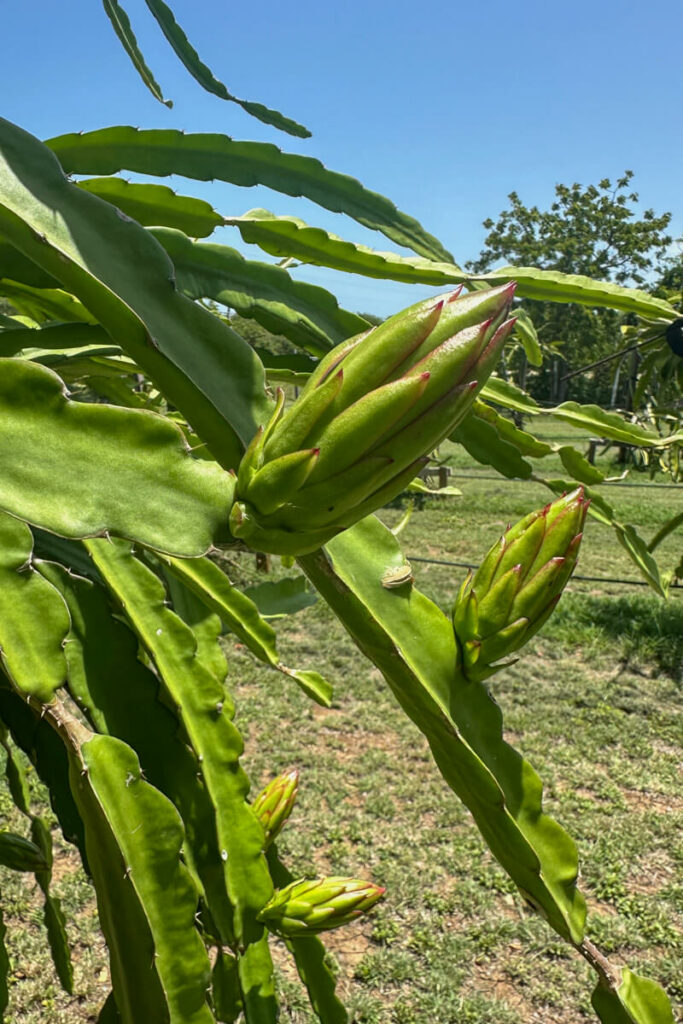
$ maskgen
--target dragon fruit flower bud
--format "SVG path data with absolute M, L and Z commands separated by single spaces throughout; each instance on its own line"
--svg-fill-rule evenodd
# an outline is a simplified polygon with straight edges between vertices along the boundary
M 476 573 L 470 573 L 462 586 L 454 607 L 453 622 L 461 667 L 466 677 L 475 680 L 485 679 L 503 666 L 493 664 L 517 651 L 540 629 L 554 609 L 575 567 L 589 501 L 585 497 L 580 487 L 571 493 L 528 515 L 506 531 L 499 541 L 487 554 Z
M 352 878 L 332 876 L 318 879 L 296 881 L 276 892 L 257 917 L 272 931 L 285 937 L 294 937 L 330 930 L 358 918 L 375 904 L 384 895 L 385 889 L 372 883 Z
M 254 438 L 240 464 L 230 518 L 231 534 L 258 550 L 287 555 L 307 554 L 396 496 L 420 470 L 426 457 L 466 417 L 477 394 L 495 367 L 514 320 L 508 318 L 515 286 L 511 284 L 461 296 L 459 291 L 419 303 L 331 351 L 320 363 L 297 399 L 286 412 L 281 392 L 271 421 Z
M 271 780 L 255 799 L 251 806 L 262 826 L 265 834 L 265 841 L 264 848 L 270 846 L 280 832 L 291 813 L 296 799 L 299 781 L 299 769 L 290 769 Z

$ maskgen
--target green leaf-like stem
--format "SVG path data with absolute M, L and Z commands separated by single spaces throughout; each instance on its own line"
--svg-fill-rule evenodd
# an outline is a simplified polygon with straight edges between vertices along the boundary
M 174 263 L 178 288 L 192 299 L 210 298 L 236 310 L 241 316 L 254 319 L 271 333 L 285 336 L 295 344 L 319 356 L 351 336 L 367 330 L 370 325 L 360 316 L 339 307 L 336 298 L 323 288 L 295 280 L 283 269 L 266 263 L 247 260 L 237 251 L 226 246 L 193 242 L 180 232 L 157 228 L 152 233 L 164 247 Z
M 66 680 L 66 664 L 63 647 L 70 624 L 69 615 L 62 597 L 31 565 L 33 540 L 26 523 L 0 512 L 0 654 L 3 668 L 19 692 L 46 702 L 50 701 L 54 693 Z
M 310 131 L 302 125 L 274 110 L 269 109 L 262 104 L 239 99 L 230 93 L 222 82 L 216 78 L 208 67 L 201 60 L 182 29 L 176 20 L 170 7 L 161 0 L 146 0 L 147 5 L 154 16 L 173 49 L 191 75 L 205 90 L 226 100 L 234 102 L 263 123 L 271 125 L 291 135 L 303 138 L 311 137 Z
M 335 538 L 328 546 L 329 558 L 320 553 L 300 557 L 301 566 L 365 654 L 380 668 L 401 706 L 426 736 L 442 775 L 470 810 L 492 852 L 520 888 L 561 936 L 576 942 L 582 938 L 586 904 L 575 886 L 578 869 L 576 847 L 568 835 L 541 810 L 542 783 L 532 768 L 503 740 L 501 712 L 481 683 L 465 683 L 456 668 L 457 654 L 451 625 L 443 613 L 412 586 L 388 590 L 381 585 L 385 570 L 402 565 L 405 559 L 393 534 L 372 517 Z
M 111 22 L 113 28 L 123 47 L 142 80 L 154 97 L 167 107 L 172 107 L 172 101 L 164 98 L 161 89 L 148 66 L 139 47 L 126 12 L 117 0 L 103 0 L 104 9 Z
M 201 771 L 215 811 L 218 842 L 228 893 L 235 911 L 234 932 L 240 950 L 239 970 L 248 1024 L 275 1021 L 277 1012 L 272 979 L 272 964 L 263 927 L 255 918 L 272 894 L 272 884 L 262 852 L 263 831 L 246 801 L 249 785 L 239 760 L 243 751 L 243 741 L 232 720 L 233 706 L 225 687 L 197 656 L 197 644 L 191 629 L 166 604 L 164 588 L 157 576 L 131 553 L 130 546 L 123 541 L 91 540 L 85 542 L 102 577 L 122 608 L 130 625 L 155 663 L 200 763 Z
M 0 232 L 16 247 L 80 299 L 113 338 L 155 382 L 170 402 L 177 406 L 226 468 L 233 467 L 269 409 L 262 365 L 247 343 L 207 310 L 183 296 L 176 288 L 171 260 L 149 232 L 112 205 L 69 182 L 53 153 L 35 138 L 8 122 L 0 119 Z
M 3 424 L 0 449 L 3 471 L 0 480 L 0 508 L 60 536 L 76 538 L 111 533 L 132 538 L 150 546 L 181 555 L 199 555 L 220 539 L 228 539 L 227 516 L 235 480 L 215 463 L 191 459 L 180 430 L 165 418 L 154 413 L 68 400 L 63 382 L 51 370 L 23 360 L 1 360 L 0 389 L 0 414 Z
M 399 211 L 390 200 L 365 188 L 355 178 L 326 169 L 317 159 L 283 152 L 272 144 L 236 141 L 219 134 L 187 134 L 171 130 L 144 131 L 128 126 L 118 126 L 88 133 L 64 135 L 50 139 L 47 144 L 56 153 L 66 173 L 109 175 L 125 169 L 159 176 L 177 174 L 201 180 L 217 179 L 247 187 L 261 184 L 288 195 L 305 197 L 334 212 L 345 213 L 367 227 L 380 231 L 399 245 L 407 246 L 428 259 L 451 262 L 451 256 L 433 236 L 429 235 L 415 219 Z

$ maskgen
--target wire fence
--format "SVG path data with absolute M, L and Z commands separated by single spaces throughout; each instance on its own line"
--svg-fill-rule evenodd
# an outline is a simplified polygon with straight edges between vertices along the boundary
M 495 474 L 481 474 L 476 472 L 463 472 L 451 466 L 451 478 L 479 480 L 489 480 L 506 483 L 510 482 L 521 483 L 541 483 L 541 481 L 531 479 L 515 477 L 511 478 Z M 604 481 L 599 484 L 600 487 L 635 488 L 654 488 L 671 490 L 676 489 L 683 490 L 683 484 L 669 483 L 647 483 L 611 481 Z
M 614 577 L 581 575 L 574 573 L 571 578 L 572 581 L 593 582 L 614 585 L 649 587 L 648 583 L 644 580 L 632 579 L 626 579 Z M 472 563 L 430 558 L 408 554 L 407 559 L 412 562 L 476 570 L 479 565 Z M 683 584 L 675 582 L 670 585 L 671 589 L 683 589 Z
M 461 471 L 453 467 L 447 467 L 441 466 L 441 472 L 446 468 L 448 480 L 458 482 L 462 480 L 484 480 L 507 484 L 513 483 L 536 484 L 543 486 L 542 481 L 514 477 L 510 478 L 495 474 Z M 639 579 L 584 575 L 574 573 L 571 580 L 589 583 L 598 583 L 621 586 L 650 587 L 649 583 L 645 580 Z M 654 488 L 683 490 L 683 485 L 668 483 L 645 483 L 613 481 L 603 483 L 599 486 L 608 486 L 626 488 Z M 417 563 L 422 563 L 476 570 L 478 566 L 472 563 L 435 559 L 409 555 L 409 559 Z M 668 589 L 675 590 L 683 589 L 683 583 L 673 581 Z M 434 475 L 439 470 L 432 470 L 430 475 Z M 434 496 L 439 496 L 437 491 Z

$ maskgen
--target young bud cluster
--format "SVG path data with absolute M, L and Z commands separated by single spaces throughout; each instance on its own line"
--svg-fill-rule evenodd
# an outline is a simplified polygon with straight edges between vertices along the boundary
M 338 927 L 360 916 L 377 902 L 384 895 L 384 889 L 369 882 L 351 878 L 331 876 L 324 878 L 296 881 L 276 892 L 269 902 L 258 915 L 270 930 L 286 937 L 313 934 Z
M 573 492 L 530 514 L 508 530 L 489 552 L 474 575 L 470 573 L 464 583 L 455 604 L 453 622 L 464 674 L 471 679 L 485 679 L 498 669 L 494 664 L 523 646 L 541 627 L 552 613 L 576 564 L 588 503 L 581 487 Z
M 475 396 L 493 370 L 514 321 L 508 317 L 515 286 L 511 284 L 461 296 L 459 291 L 419 303 L 362 335 L 338 346 L 322 359 L 297 400 L 284 413 L 284 398 L 280 392 L 274 416 L 253 440 L 240 465 L 229 525 L 233 534 L 257 549 L 280 554 L 302 554 L 315 550 L 333 536 L 368 515 L 400 493 L 427 462 L 429 453 L 453 430 L 469 411 Z
M 299 769 L 290 769 L 271 780 L 268 784 L 257 796 L 251 806 L 262 826 L 265 834 L 265 849 L 271 844 L 280 832 L 291 813 L 296 799 L 299 781 Z

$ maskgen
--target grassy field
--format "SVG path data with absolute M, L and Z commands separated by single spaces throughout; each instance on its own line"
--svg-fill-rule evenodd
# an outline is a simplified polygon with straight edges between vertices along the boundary
M 575 1024 L 592 1019 L 589 970 L 524 904 L 484 846 L 466 811 L 442 781 L 421 736 L 397 707 L 379 673 L 359 655 L 327 608 L 320 603 L 278 624 L 283 661 L 322 671 L 335 685 L 335 704 L 328 711 L 311 704 L 292 683 L 258 665 L 242 647 L 226 637 L 239 725 L 246 739 L 245 763 L 256 788 L 290 764 L 302 768 L 298 805 L 279 846 L 294 874 L 359 874 L 387 887 L 386 899 L 367 920 L 329 935 L 328 945 L 339 972 L 339 985 L 356 1024 Z M 546 807 L 576 839 L 580 850 L 581 885 L 589 900 L 589 936 L 615 961 L 646 973 L 666 986 L 680 1015 L 683 1010 L 683 837 L 681 670 L 683 662 L 683 598 L 678 591 L 664 604 L 646 588 L 576 580 L 571 584 L 556 613 L 519 661 L 490 683 L 504 713 L 508 737 L 542 774 Z M 76 997 L 62 995 L 44 953 L 39 898 L 32 878 L 0 869 L 11 962 L 11 1021 L 22 1024 L 92 1021 L 108 987 L 106 952 L 99 936 L 93 894 L 72 852 L 59 843 L 56 890 L 62 897 L 75 950 Z M 462 497 L 429 499 L 401 534 L 420 589 L 448 609 L 465 570 L 418 560 L 477 562 L 507 523 L 548 500 L 542 484 L 502 481 L 455 450 L 448 453 Z M 623 518 L 649 538 L 683 501 L 683 490 L 615 487 L 606 493 Z M 589 520 L 578 575 L 638 579 L 636 570 L 606 527 Z M 283 949 L 276 950 L 284 994 L 282 1021 L 304 1024 L 314 1021 Z M 661 561 L 673 565 L 680 554 L 681 531 L 662 546 Z M 2 793 L 0 805 L 3 826 L 26 830 Z M 255 579 L 254 558 L 244 556 L 234 570 L 246 581 Z M 404 513 L 398 507 L 381 513 L 393 525 Z M 543 423 L 556 441 L 570 429 Z M 561 475 L 557 465 L 546 459 L 548 476 Z

